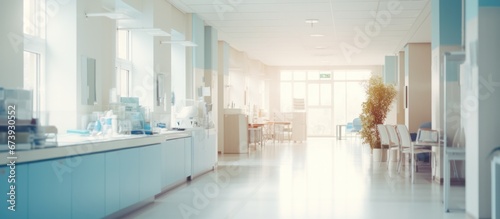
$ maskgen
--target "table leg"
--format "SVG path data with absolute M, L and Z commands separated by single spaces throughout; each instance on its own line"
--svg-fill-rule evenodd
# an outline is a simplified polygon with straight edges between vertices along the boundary
M 292 131 L 290 127 L 291 127 L 291 124 L 288 124 L 287 126 L 288 136 L 289 144 L 291 141 L 291 131 Z
M 412 184 L 414 183 L 415 165 L 415 161 L 414 146 L 412 146 L 411 151 L 411 166 L 410 170 L 411 178 L 411 182 Z
M 260 140 L 261 148 L 264 144 L 263 137 L 263 131 L 262 127 L 259 127 Z
M 445 152 L 444 157 L 443 167 L 444 175 L 444 189 L 443 196 L 444 208 L 445 212 L 449 212 L 449 198 L 450 180 L 450 169 L 449 171 L 450 165 L 450 161 L 447 154 Z
M 273 144 L 275 144 L 276 138 L 276 124 L 273 124 Z

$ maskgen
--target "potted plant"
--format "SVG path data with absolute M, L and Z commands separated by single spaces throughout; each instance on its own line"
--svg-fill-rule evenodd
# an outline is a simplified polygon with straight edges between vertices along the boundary
M 362 112 L 360 115 L 362 126 L 360 133 L 363 143 L 369 144 L 373 154 L 382 154 L 378 152 L 372 150 L 380 150 L 381 148 L 380 140 L 377 128 L 377 124 L 383 124 L 389 111 L 391 105 L 395 99 L 397 92 L 394 86 L 389 84 L 384 84 L 380 76 L 372 76 L 369 81 L 365 85 L 366 97 L 366 101 L 362 103 Z

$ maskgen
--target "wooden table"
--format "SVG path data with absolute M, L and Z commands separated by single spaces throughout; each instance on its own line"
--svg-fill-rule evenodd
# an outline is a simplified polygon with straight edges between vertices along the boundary
M 270 121 L 267 123 L 273 126 L 273 143 L 275 143 L 276 137 L 276 125 L 282 125 L 287 127 L 290 128 L 291 122 L 289 121 Z M 289 139 L 290 142 L 291 137 L 289 132 L 288 140 Z
M 263 123 L 252 123 L 248 124 L 248 136 L 249 134 L 248 141 L 250 143 L 252 143 L 252 139 L 251 138 L 252 132 L 257 138 L 257 139 L 261 146 L 264 145 L 263 131 L 263 127 L 267 124 Z M 254 137 L 253 141 L 254 141 L 253 143 L 257 143 Z
M 336 127 L 336 134 L 337 140 L 342 140 L 342 127 L 346 128 L 346 125 L 344 124 L 337 124 Z

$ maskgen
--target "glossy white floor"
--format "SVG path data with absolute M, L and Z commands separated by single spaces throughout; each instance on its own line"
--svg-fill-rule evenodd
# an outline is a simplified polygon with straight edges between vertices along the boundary
M 330 218 L 353 219 L 381 218 L 385 219 L 416 218 L 466 218 L 464 211 L 460 210 L 444 213 L 442 202 L 442 186 L 432 183 L 430 171 L 417 173 L 415 183 L 412 185 L 405 173 L 397 174 L 394 164 L 387 172 L 385 163 L 381 166 L 377 163 L 372 162 L 369 147 L 360 145 L 360 141 L 313 138 L 302 144 L 296 143 L 268 144 L 262 148 L 252 149 L 249 154 L 237 155 L 220 155 L 218 170 L 204 175 L 161 196 L 153 203 L 128 216 L 127 218 L 155 219 L 166 218 L 246 218 L 250 219 L 261 218 Z M 464 209 L 465 205 L 465 187 L 452 187 L 451 207 Z

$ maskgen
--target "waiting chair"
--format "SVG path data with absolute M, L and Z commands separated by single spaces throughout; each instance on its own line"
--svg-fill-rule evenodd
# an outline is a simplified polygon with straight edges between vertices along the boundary
M 353 124 L 352 122 L 348 122 L 345 127 L 345 135 L 347 135 L 347 133 L 351 133 L 352 136 Z
M 383 158 L 383 152 L 384 146 L 388 148 L 390 148 L 391 142 L 390 144 L 389 136 L 387 132 L 387 130 L 385 126 L 381 124 L 379 124 L 378 123 L 377 128 L 379 134 L 381 147 L 380 158 L 380 165 L 382 164 Z
M 360 133 L 361 129 L 362 129 L 362 125 L 361 120 L 360 118 L 355 118 L 353 121 L 353 127 L 351 131 L 351 133 L 355 133 L 356 134 Z
M 388 153 L 389 153 L 388 160 L 388 162 L 391 161 L 391 159 L 392 151 L 394 150 L 398 151 L 398 155 L 399 157 L 397 160 L 399 166 L 399 162 L 401 159 L 401 146 L 399 137 L 397 133 L 396 128 L 394 125 L 386 125 L 386 128 L 389 135 L 389 141 L 391 142 Z M 389 165 L 389 162 L 387 166 L 388 169 Z
M 406 126 L 407 125 L 397 125 L 397 129 L 400 137 L 401 150 L 401 154 L 408 154 L 410 155 L 411 163 L 411 171 L 410 169 L 411 179 L 412 183 L 414 183 L 414 179 L 416 163 L 416 156 L 417 154 L 426 153 L 432 153 L 432 150 L 430 149 L 425 148 L 421 147 L 416 147 L 416 146 L 415 142 L 412 142 L 411 139 L 410 134 Z M 398 172 L 400 167 L 401 163 L 400 161 L 398 168 Z

